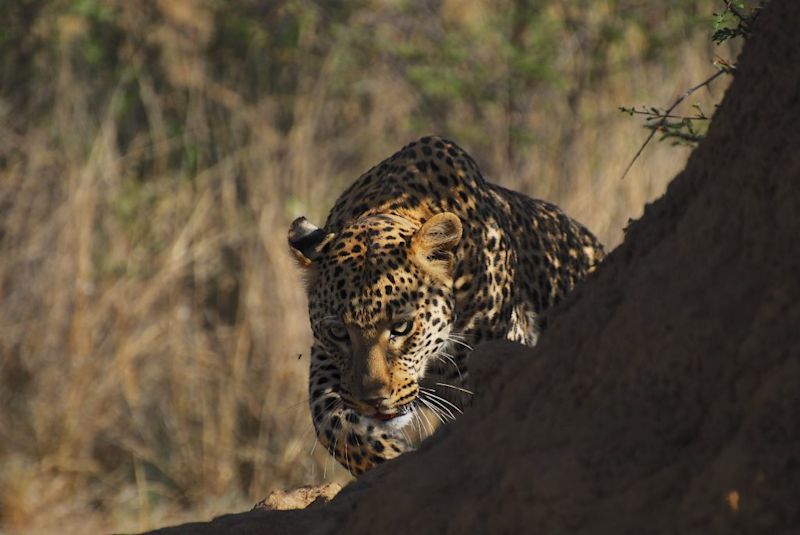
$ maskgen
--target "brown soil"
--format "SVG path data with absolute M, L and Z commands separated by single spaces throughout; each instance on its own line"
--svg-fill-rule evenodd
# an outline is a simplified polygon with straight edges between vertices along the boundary
M 456 423 L 441 430 L 419 450 L 371 472 L 343 490 L 330 504 L 299 511 L 257 511 L 164 530 L 160 533 L 519 533 L 784 533 L 800 526 L 800 40 L 800 2 L 775 0 L 766 9 L 740 59 L 740 69 L 705 140 L 663 198 L 647 208 L 644 217 L 629 228 L 624 244 L 614 251 L 591 280 L 551 317 L 551 327 L 534 351 L 509 344 L 486 345 L 476 353 L 486 378 L 471 410 Z

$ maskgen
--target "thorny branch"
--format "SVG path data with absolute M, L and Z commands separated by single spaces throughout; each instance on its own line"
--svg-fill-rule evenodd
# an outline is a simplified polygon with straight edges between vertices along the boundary
M 657 132 L 663 132 L 663 138 L 672 138 L 693 143 L 701 140 L 703 135 L 696 132 L 693 127 L 693 120 L 709 120 L 701 111 L 699 115 L 694 117 L 675 116 L 671 113 L 680 103 L 697 90 L 708 85 L 721 75 L 733 73 L 736 69 L 736 65 L 720 57 L 716 57 L 713 63 L 719 70 L 703 82 L 691 88 L 677 98 L 675 102 L 663 113 L 653 107 L 648 111 L 642 111 L 631 108 L 620 107 L 619 110 L 630 114 L 640 114 L 647 115 L 646 121 L 659 121 L 646 124 L 645 127 L 651 130 L 647 137 L 625 169 L 621 178 L 625 177 Z M 763 1 L 743 13 L 736 5 L 735 0 L 722 0 L 725 7 L 721 13 L 716 13 L 715 31 L 711 39 L 718 44 L 738 36 L 748 38 L 752 33 L 753 23 L 757 19 L 764 4 Z M 729 27 L 726 23 L 726 18 L 729 13 L 736 19 L 736 27 Z M 675 118 L 678 121 L 668 121 Z
M 708 78 L 704 81 L 692 87 L 682 94 L 676 100 L 661 116 L 660 121 L 656 124 L 651 126 L 651 131 L 630 162 L 621 176 L 623 180 L 633 165 L 658 131 L 663 131 L 668 119 L 675 108 L 689 96 L 699 89 L 708 85 L 721 75 L 726 74 L 727 70 L 721 69 Z

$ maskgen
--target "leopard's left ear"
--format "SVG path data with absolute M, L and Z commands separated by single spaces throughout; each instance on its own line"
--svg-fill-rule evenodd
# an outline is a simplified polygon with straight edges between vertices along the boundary
M 455 264 L 455 258 L 452 250 L 460 241 L 462 234 L 462 225 L 459 217 L 449 211 L 435 215 L 426 221 L 413 237 L 411 242 L 412 256 L 420 266 L 437 278 L 444 279 L 448 278 L 452 275 Z
M 318 256 L 321 249 L 336 234 L 328 233 L 312 224 L 305 217 L 301 217 L 294 220 L 290 226 L 288 234 L 288 242 L 293 253 L 301 267 L 307 268 L 311 266 Z

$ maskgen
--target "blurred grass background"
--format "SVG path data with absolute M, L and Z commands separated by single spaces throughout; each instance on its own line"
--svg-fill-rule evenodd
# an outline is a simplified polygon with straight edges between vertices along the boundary
M 490 180 L 557 203 L 590 227 L 611 249 L 622 240 L 622 230 L 684 165 L 688 149 L 652 144 L 624 181 L 619 177 L 647 133 L 638 121 L 616 111 L 619 105 L 669 105 L 683 90 L 709 76 L 713 54 L 732 55 L 709 41 L 714 0 L 461 0 L 314 2 L 300 0 L 240 1 L 3 0 L 0 20 L 0 531 L 20 533 L 130 531 L 247 508 L 273 489 L 347 478 L 315 444 L 305 401 L 309 337 L 303 290 L 285 245 L 287 223 L 301 214 L 320 224 L 339 192 L 361 173 L 415 137 L 432 132 L 453 138 L 472 153 Z M 727 80 L 686 101 L 712 110 Z

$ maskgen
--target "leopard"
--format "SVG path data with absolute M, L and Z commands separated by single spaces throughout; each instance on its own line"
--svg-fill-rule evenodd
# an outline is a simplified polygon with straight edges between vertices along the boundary
M 288 233 L 289 248 L 303 272 L 312 334 L 308 391 L 311 415 L 318 442 L 355 477 L 416 447 L 407 429 L 425 408 L 444 421 L 456 420 L 468 397 L 469 355 L 478 343 L 503 339 L 535 346 L 545 326 L 545 314 L 594 271 L 605 256 L 603 246 L 589 230 L 554 205 L 486 181 L 474 159 L 453 141 L 432 134 L 413 141 L 363 174 L 339 196 L 321 229 L 302 216 L 292 221 Z

